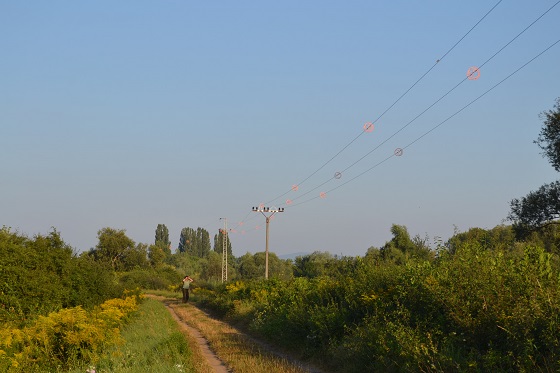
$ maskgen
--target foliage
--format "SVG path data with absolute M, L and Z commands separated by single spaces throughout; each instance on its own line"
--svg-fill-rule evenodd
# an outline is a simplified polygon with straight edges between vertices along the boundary
M 528 195 L 519 199 L 514 199 L 510 202 L 511 210 L 508 218 L 516 223 L 516 229 L 521 235 L 526 232 L 542 227 L 543 225 L 552 223 L 557 224 L 560 217 L 560 180 L 541 186 L 538 190 L 530 192 Z
M 170 248 L 171 242 L 169 239 L 169 233 L 168 228 L 164 225 L 166 224 L 158 224 L 158 225 L 155 232 L 155 245 L 161 247 L 167 255 L 171 254 Z
M 560 224 L 560 181 L 556 181 L 551 183 L 545 184 L 535 191 L 531 191 L 527 196 L 520 198 L 513 199 L 510 203 L 511 210 L 507 218 L 514 223 L 514 228 L 517 234 L 518 238 L 524 238 L 533 231 L 542 229 L 542 227 L 552 224 Z M 560 172 L 560 97 L 558 97 L 554 109 L 541 113 L 540 117 L 543 121 L 543 126 L 538 138 L 535 142 L 543 151 L 543 156 L 547 158 L 555 170 Z
M 210 251 L 211 246 L 210 241 L 210 237 L 208 231 L 200 227 L 195 230 L 189 227 L 181 229 L 178 251 L 182 253 L 183 252 L 203 258 L 207 256 Z
M 320 269 L 328 268 L 328 273 L 307 270 L 307 275 L 286 280 L 240 280 L 219 286 L 212 292 L 206 292 L 200 301 L 221 315 L 235 321 L 276 343 L 322 361 L 332 369 L 342 372 L 461 371 L 560 371 L 560 276 L 557 256 L 532 243 L 514 242 L 512 228 L 500 226 L 491 230 L 471 229 L 465 234 L 459 233 L 448 242 L 449 250 L 441 250 L 437 256 L 408 254 L 426 252 L 427 244 L 408 238 L 405 229 L 393 229 L 394 239 L 384 247 L 407 254 L 405 260 L 394 260 L 393 256 L 384 257 L 380 250 L 371 249 L 364 258 L 331 258 Z
M 175 254 L 168 258 L 167 263 L 177 269 L 177 270 L 182 276 L 181 278 L 188 274 L 193 278 L 197 279 L 201 279 L 201 274 L 207 262 L 207 258 L 202 258 L 184 253 L 179 252 Z
M 173 266 L 167 265 L 161 265 L 156 268 L 146 269 L 138 269 L 121 273 L 119 276 L 119 281 L 123 288 L 131 290 L 136 288 L 158 290 L 168 289 L 171 287 L 177 286 L 181 281 L 182 277 L 180 273 Z
M 226 241 L 227 245 L 226 251 L 228 256 L 232 256 L 232 246 L 230 238 L 229 240 L 229 235 L 225 234 L 224 235 L 224 230 L 220 229 L 219 230 L 218 234 L 214 235 L 214 243 L 213 250 L 221 255 L 223 252 L 224 241 Z
M 537 246 L 544 248 L 546 252 L 557 254 L 553 257 L 554 261 L 559 259 L 560 251 L 560 225 L 556 224 L 552 224 L 550 225 L 546 225 L 542 227 L 538 231 L 534 231 L 524 236 L 524 242 Z
M 468 243 L 474 244 L 478 245 L 484 249 L 492 250 L 509 249 L 513 248 L 515 243 L 515 232 L 511 226 L 497 226 L 489 230 L 475 227 L 470 229 L 466 232 L 457 232 L 454 236 L 450 238 L 446 244 L 447 247 L 451 253 L 455 253 L 458 248 Z
M 80 305 L 86 308 L 91 308 L 109 298 L 120 295 L 120 291 L 107 267 L 102 263 L 96 262 L 86 255 L 77 257 L 72 250 L 61 238 L 59 233 L 55 230 L 45 236 L 38 235 L 31 239 L 5 227 L 0 230 L 0 322 L 13 322 L 24 323 L 40 314 L 45 315 L 50 312 L 57 311 L 64 307 L 74 307 Z
M 296 257 L 294 265 L 294 275 L 298 277 L 305 277 L 312 278 L 327 275 L 336 264 L 336 259 L 331 253 L 316 251 L 309 255 L 301 256 Z
M 88 312 L 79 306 L 50 313 L 46 316 L 40 316 L 34 323 L 20 329 L 8 326 L 0 327 L 0 369 L 5 372 L 21 372 L 52 371 L 60 369 L 67 369 L 78 363 L 95 362 L 101 351 L 108 347 L 122 342 L 119 329 L 133 311 L 137 309 L 138 296 L 130 296 L 123 299 L 111 299 Z
M 124 253 L 122 260 L 122 264 L 121 269 L 128 270 L 142 268 L 147 268 L 151 265 L 148 261 L 148 246 L 142 243 L 138 243 L 135 247 L 131 248 Z
M 160 246 L 162 245 L 160 245 L 153 244 L 149 246 L 148 251 L 148 257 L 150 261 L 151 266 L 153 267 L 157 267 L 161 265 L 164 261 L 166 258 L 166 253 L 165 249 Z
M 206 257 L 205 265 L 202 268 L 201 277 L 208 281 L 221 281 L 222 277 L 222 255 L 219 254 L 211 250 Z
M 393 238 L 382 247 L 380 251 L 381 257 L 386 260 L 390 260 L 398 264 L 403 264 L 411 258 L 425 260 L 432 260 L 434 255 L 427 244 L 426 241 L 417 236 L 411 239 L 406 227 L 394 224 L 391 226 L 391 233 L 393 234 Z
M 266 261 L 266 252 L 259 252 L 252 255 L 247 253 L 239 258 L 238 259 L 236 264 L 238 273 L 240 278 L 249 279 L 256 279 L 265 277 Z M 292 277 L 293 271 L 291 262 L 286 260 L 280 260 L 275 253 L 269 252 L 268 258 L 269 276 L 271 278 L 276 278 L 287 279 Z
M 543 126 L 537 140 L 535 142 L 543 151 L 543 157 L 547 157 L 552 166 L 556 171 L 560 172 L 560 97 L 556 99 L 556 101 L 553 110 L 546 111 L 541 113 L 540 117 L 543 121 Z
M 195 372 L 192 353 L 185 338 L 178 329 L 177 324 L 161 301 L 147 299 L 139 305 L 139 309 L 127 325 L 122 329 L 121 336 L 123 343 L 105 349 L 94 363 L 90 362 L 83 362 L 74 369 L 70 373 L 83 373 L 92 366 L 98 372 L 126 373 L 145 372 L 161 373 L 174 372 Z
M 128 254 L 134 250 L 135 244 L 133 240 L 126 236 L 125 230 L 119 230 L 107 227 L 98 231 L 98 243 L 94 249 L 91 249 L 89 254 L 97 261 L 110 265 L 115 270 L 122 270 L 128 267 L 126 260 Z

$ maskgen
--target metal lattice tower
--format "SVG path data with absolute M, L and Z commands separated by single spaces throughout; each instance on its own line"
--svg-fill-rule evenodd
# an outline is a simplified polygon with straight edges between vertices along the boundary
M 222 234 L 223 253 L 222 254 L 222 282 L 226 282 L 227 281 L 228 263 L 227 256 L 228 258 L 228 239 L 227 222 L 227 218 L 220 218 L 220 220 L 224 220 L 224 228 Z

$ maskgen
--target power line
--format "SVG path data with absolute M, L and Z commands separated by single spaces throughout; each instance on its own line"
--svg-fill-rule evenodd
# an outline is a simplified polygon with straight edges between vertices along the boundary
M 459 81 L 459 82 L 412 119 L 371 150 L 357 160 L 341 171 L 343 173 L 347 171 L 370 155 L 379 148 L 405 129 L 441 101 L 450 94 L 468 79 L 471 76 L 467 76 Z M 493 59 L 501 52 L 529 29 L 556 6 L 560 3 L 560 0 L 559 0 L 538 17 L 521 31 L 478 67 L 478 71 Z M 293 199 L 295 200 L 299 199 L 312 192 L 331 181 L 333 180 L 330 177 L 329 179 L 300 196 Z
M 460 86 L 468 77 L 463 79 L 423 111 L 381 143 L 342 171 L 345 172 L 368 156 L 395 136 L 415 121 Z M 446 56 L 483 20 L 500 4 L 502 0 L 500 0 L 458 41 L 425 73 L 408 89 L 387 109 L 374 121 L 377 121 L 386 113 L 412 89 L 416 85 Z M 535 24 L 555 7 L 560 3 L 559 0 L 527 26 L 483 63 L 479 67 L 479 69 L 488 63 Z M 339 155 L 366 131 L 363 131 L 334 156 L 325 163 L 318 169 L 306 178 L 299 185 L 306 181 L 322 169 Z M 394 154 L 379 162 L 371 168 L 325 193 L 329 193 L 337 189 L 361 176 L 394 156 Z M 417 141 L 421 138 L 458 114 L 484 95 L 488 93 L 490 89 L 440 124 L 416 140 Z M 332 177 L 303 194 L 302 194 L 290 201 L 291 202 L 302 198 L 326 184 L 332 180 Z M 316 196 L 310 199 L 290 206 L 294 207 L 303 203 L 306 203 L 320 197 Z M 275 198 L 271 202 L 276 200 L 288 194 L 291 190 Z M 248 214 L 243 220 L 244 222 L 247 218 Z M 491 88 L 493 89 L 502 82 Z M 414 142 L 405 147 L 411 146 Z M 553 45 L 546 49 L 550 49 Z
M 560 43 L 560 39 L 550 45 L 545 49 L 532 58 L 500 81 L 480 95 L 449 116 L 445 119 L 402 148 L 403 150 L 410 147 L 417 142 L 463 111 L 489 93 L 538 58 L 559 43 Z M 387 157 L 366 170 L 345 182 L 327 191 L 326 193 L 332 192 L 353 181 L 374 169 L 397 155 L 394 153 Z M 309 202 L 320 197 L 316 196 L 315 197 L 293 205 L 293 207 Z
M 499 0 L 496 4 L 481 17 L 458 41 L 450 48 L 424 73 L 401 95 L 371 123 L 374 124 L 378 121 L 402 99 L 422 80 L 453 50 L 497 7 L 503 0 Z M 333 156 L 316 170 L 309 175 L 296 185 L 301 185 L 304 183 L 336 158 L 367 131 L 362 131 L 355 137 Z M 286 192 L 270 200 L 267 204 L 269 204 L 285 196 L 291 192 L 291 189 Z

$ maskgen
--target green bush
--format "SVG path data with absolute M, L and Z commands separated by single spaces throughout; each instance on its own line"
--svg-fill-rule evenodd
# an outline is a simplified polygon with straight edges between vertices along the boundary
M 39 315 L 45 315 L 65 307 L 83 306 L 90 308 L 121 293 L 110 271 L 101 265 L 85 257 L 77 257 L 73 252 L 72 248 L 63 242 L 58 232 L 54 231 L 45 236 L 37 235 L 32 239 L 3 227 L 0 231 L 0 322 L 12 322 L 23 323 Z
M 136 269 L 128 272 L 120 273 L 119 283 L 126 289 L 133 289 L 137 288 L 157 290 L 166 290 L 178 286 L 181 282 L 182 277 L 173 266 L 163 265 L 156 268 L 144 269 Z
M 453 253 L 442 251 L 435 260 L 409 259 L 402 264 L 372 256 L 343 261 L 344 270 L 333 270 L 330 276 L 300 277 L 287 281 L 269 280 L 238 281 L 217 288 L 205 302 L 225 316 L 237 320 L 244 319 L 251 330 L 279 344 L 318 358 L 342 372 L 433 371 L 560 371 L 560 279 L 557 257 L 537 246 L 520 243 L 505 245 L 490 249 L 477 240 L 456 241 Z

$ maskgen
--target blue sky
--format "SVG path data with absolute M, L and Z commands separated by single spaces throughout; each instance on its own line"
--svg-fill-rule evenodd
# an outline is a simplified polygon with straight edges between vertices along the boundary
M 558 178 L 534 143 L 542 124 L 537 114 L 552 107 L 560 92 L 560 44 L 556 45 L 499 86 L 405 150 L 401 157 L 391 157 L 395 149 L 406 146 L 471 102 L 560 38 L 559 4 L 481 68 L 479 80 L 465 80 L 467 68 L 483 64 L 557 1 L 503 1 L 442 60 L 442 56 L 498 1 L 390 1 L 282 1 L 195 2 L 191 1 L 39 1 L 17 2 L 0 0 L 0 223 L 29 235 L 47 232 L 54 226 L 78 252 L 97 245 L 97 231 L 104 227 L 123 229 L 137 242 L 152 243 L 157 223 L 167 225 L 174 249 L 182 227 L 201 227 L 215 234 L 227 217 L 235 255 L 264 250 L 264 217 L 250 210 L 261 203 L 286 209 L 270 223 L 270 249 L 279 254 L 320 250 L 343 255 L 364 255 L 369 246 L 380 246 L 389 239 L 391 224 L 406 225 L 412 235 L 448 238 L 456 227 L 463 232 L 471 227 L 491 228 L 501 223 L 509 211 L 509 201 Z M 378 120 L 372 133 L 363 133 L 363 124 L 374 121 L 439 59 L 439 63 L 412 90 Z M 393 137 L 389 138 L 460 82 L 456 89 Z M 298 192 L 289 192 L 293 184 L 299 184 Z M 333 175 L 343 170 L 340 180 Z

